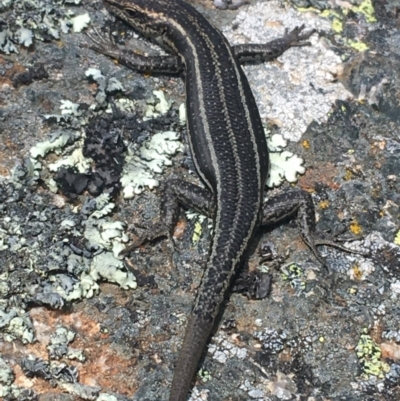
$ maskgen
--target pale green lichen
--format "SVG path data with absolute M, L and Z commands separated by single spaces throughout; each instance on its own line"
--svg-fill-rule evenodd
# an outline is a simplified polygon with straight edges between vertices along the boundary
M 211 372 L 208 371 L 203 369 L 201 369 L 198 371 L 198 375 L 203 383 L 205 383 L 213 379 L 212 378 Z
M 148 168 L 156 173 L 162 173 L 166 167 L 172 165 L 171 156 L 183 151 L 183 146 L 179 141 L 180 137 L 178 133 L 173 131 L 166 131 L 153 135 L 150 140 L 145 143 L 140 149 L 140 158 L 145 161 L 145 163 Z
M 265 130 L 267 140 L 267 144 L 270 154 L 270 165 L 269 174 L 266 185 L 271 188 L 280 186 L 285 180 L 291 183 L 296 182 L 299 174 L 305 174 L 304 160 L 291 152 L 283 151 L 283 148 L 287 146 L 287 141 L 279 134 L 270 135 L 269 131 Z
M 58 130 L 52 134 L 52 138 L 50 140 L 37 143 L 36 145 L 31 148 L 30 152 L 31 158 L 35 159 L 39 157 L 43 157 L 47 154 L 51 152 L 60 153 L 63 148 L 68 145 L 75 141 L 81 134 L 77 131 L 73 132 L 64 130 Z
M 120 180 L 123 188 L 123 194 L 126 199 L 132 198 L 135 194 L 139 194 L 143 192 L 146 186 L 151 189 L 158 186 L 159 182 L 155 177 L 155 173 L 161 174 L 167 167 L 172 165 L 171 157 L 177 153 L 183 151 L 183 145 L 180 141 L 179 133 L 172 131 L 168 131 L 155 134 L 138 149 L 135 147 L 130 147 L 125 162 L 123 173 Z
M 98 294 L 100 290 L 100 288 L 95 279 L 92 275 L 88 274 L 82 274 L 80 277 L 80 281 L 81 291 L 82 297 L 87 298 L 92 298 L 93 296 Z
M 3 31 L 0 31 L 0 50 L 2 50 L 5 54 L 9 54 L 12 52 L 18 53 L 17 47 L 14 45 L 13 40 L 14 39 L 12 31 L 8 29 L 4 29 Z
M 303 166 L 304 160 L 296 155 L 287 151 L 280 153 L 270 153 L 270 164 L 271 162 L 270 174 L 267 181 L 267 186 L 271 188 L 276 187 L 282 184 L 284 180 L 290 183 L 296 182 L 298 178 L 298 174 L 305 174 L 305 167 Z
M 333 18 L 332 23 L 332 30 L 336 33 L 341 33 L 343 30 L 343 21 L 337 18 Z
M 99 80 L 105 80 L 105 76 L 102 73 L 100 69 L 94 68 L 90 68 L 85 71 L 85 76 L 88 77 L 92 78 L 93 80 L 97 82 Z
M 97 246 L 101 248 L 113 251 L 114 256 L 118 257 L 120 251 L 124 249 L 123 243 L 127 243 L 129 241 L 129 237 L 124 233 L 125 227 L 125 223 L 118 221 L 108 221 L 104 219 L 99 220 L 91 218 L 85 222 L 85 231 L 84 235 L 92 247 Z M 119 248 L 116 251 L 115 247 Z
M 77 33 L 80 32 L 88 26 L 91 20 L 91 19 L 88 13 L 86 13 L 81 15 L 73 17 L 70 21 L 72 25 L 73 31 L 73 32 Z
M 115 257 L 111 252 L 103 252 L 93 258 L 91 265 L 90 275 L 96 280 L 103 279 L 109 282 L 118 284 L 124 289 L 136 289 L 137 285 L 135 277 L 131 272 L 125 270 L 123 262 Z
M 81 147 L 74 150 L 71 154 L 60 159 L 55 162 L 48 165 L 49 170 L 53 172 L 57 171 L 63 167 L 75 167 L 79 173 L 87 173 L 93 161 L 91 158 L 84 157 L 83 152 L 83 148 Z M 83 147 L 83 141 L 82 144 Z
M 85 71 L 85 76 L 93 80 L 98 84 L 96 96 L 95 95 L 96 102 L 90 106 L 90 110 L 96 110 L 100 107 L 107 106 L 106 114 L 107 113 L 111 114 L 113 111 L 110 104 L 106 103 L 107 98 L 107 94 L 115 92 L 124 92 L 125 90 L 123 87 L 121 82 L 114 77 L 109 78 L 105 77 L 99 69 L 94 68 L 90 68 Z M 126 98 L 122 99 L 117 99 L 115 103 L 121 110 L 126 111 L 121 105 L 127 100 Z M 131 110 L 129 111 L 134 111 L 134 108 Z
M 86 400 L 96 400 L 101 390 L 101 387 L 84 385 L 80 383 L 74 382 L 76 383 L 60 383 L 60 387 L 67 391 L 67 392 L 80 398 Z
M 202 232 L 202 225 L 200 221 L 198 220 L 196 220 L 193 234 L 192 239 L 193 244 L 195 244 L 200 240 Z
M 8 285 L 6 281 L 2 281 L 0 277 L 0 298 L 4 298 L 8 295 L 9 291 L 10 290 Z
M 110 203 L 111 196 L 107 193 L 103 193 L 98 196 L 94 201 L 95 201 L 95 207 L 96 209 L 90 216 L 91 219 L 99 219 L 111 213 L 115 206 L 115 203 L 111 202 Z
M 171 101 L 167 100 L 163 91 L 159 90 L 154 90 L 153 93 L 154 97 L 147 100 L 148 107 L 145 112 L 145 119 L 152 119 L 167 113 L 171 106 Z
M 118 401 L 117 397 L 116 397 L 113 395 L 105 393 L 101 393 L 97 399 L 95 400 L 98 401 Z
M 68 329 L 60 325 L 50 337 L 50 345 L 64 344 L 68 344 L 75 340 L 76 334 L 72 330 L 68 330 Z
M 22 27 L 20 29 L 16 31 L 16 36 L 19 37 L 18 42 L 18 43 L 24 45 L 22 46 L 28 47 L 33 43 L 33 39 L 34 35 L 32 30 Z
M 201 237 L 203 230 L 203 223 L 206 218 L 207 220 L 207 217 L 196 212 L 190 209 L 185 213 L 188 220 L 194 220 L 195 222 L 195 226 L 193 232 L 192 238 L 192 242 L 194 245 L 197 244 Z M 208 227 L 211 231 L 213 227 L 212 219 L 208 219 L 209 223 Z
M 135 112 L 136 108 L 136 104 L 134 100 L 127 98 L 121 98 L 123 97 L 116 99 L 115 103 L 120 110 L 126 113 L 131 113 Z M 111 105 L 109 105 L 106 111 L 107 113 L 112 114 L 113 112 Z
M 187 118 L 186 107 L 185 103 L 182 103 L 179 107 L 179 121 L 180 125 L 185 125 L 187 122 Z
M 73 116 L 78 117 L 82 116 L 82 111 L 78 109 L 80 108 L 80 104 L 79 103 L 75 103 L 69 100 L 61 100 L 60 103 L 61 103 L 60 108 L 62 116 L 63 115 L 69 115 Z

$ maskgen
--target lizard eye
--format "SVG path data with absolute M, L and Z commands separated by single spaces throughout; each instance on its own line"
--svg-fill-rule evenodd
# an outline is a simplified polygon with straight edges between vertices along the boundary
M 131 9 L 127 9 L 126 11 L 125 9 L 125 13 L 131 18 L 137 18 L 138 16 L 138 12 L 135 10 Z

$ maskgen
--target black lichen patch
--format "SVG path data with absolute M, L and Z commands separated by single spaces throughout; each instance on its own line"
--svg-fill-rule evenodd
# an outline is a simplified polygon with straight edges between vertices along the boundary
M 71 199 L 75 199 L 87 189 L 89 181 L 92 183 L 90 174 L 79 173 L 76 168 L 69 167 L 67 168 L 60 168 L 55 176 L 55 180 L 59 186 L 60 191 L 66 196 Z M 101 186 L 102 182 L 100 179 L 98 186 Z M 94 183 L 96 183 L 96 177 L 93 177 Z
M 90 175 L 87 187 L 90 194 L 96 196 L 104 192 L 109 193 L 113 195 L 117 194 L 120 188 L 120 178 L 124 164 L 124 154 L 126 147 L 123 142 L 121 133 L 118 128 L 122 126 L 120 121 L 121 113 L 114 113 L 111 119 L 102 118 L 93 120 L 90 122 L 86 130 L 86 136 L 83 151 L 84 156 L 94 159 L 95 164 Z
M 13 77 L 13 84 L 15 88 L 17 88 L 22 85 L 30 85 L 33 81 L 46 79 L 50 76 L 49 75 L 43 64 L 38 64 L 37 66 L 29 68 L 28 70 L 19 74 Z
M 69 383 L 77 382 L 78 378 L 78 373 L 77 368 L 73 366 L 69 366 L 65 363 L 50 363 L 47 361 L 31 356 L 23 359 L 21 363 L 21 367 L 24 373 L 28 377 L 37 377 L 54 383 L 58 380 Z
M 268 273 L 264 273 L 259 271 L 252 271 L 248 272 L 242 272 L 239 277 L 235 280 L 235 284 L 232 291 L 242 293 L 250 299 L 261 299 L 266 298 L 269 294 L 271 290 L 272 275 Z

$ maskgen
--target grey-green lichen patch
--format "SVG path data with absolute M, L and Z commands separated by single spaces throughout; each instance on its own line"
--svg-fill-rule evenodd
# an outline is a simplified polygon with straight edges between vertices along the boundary
M 97 103 L 92 105 L 91 108 L 95 110 L 101 105 L 107 102 L 107 95 L 118 92 L 124 92 L 125 90 L 121 82 L 114 77 L 108 77 L 104 76 L 100 69 L 94 68 L 90 68 L 85 71 L 85 76 L 90 79 L 97 83 L 98 86 L 96 96 L 95 98 Z M 123 99 L 117 99 L 117 103 L 122 103 Z M 107 110 L 111 113 L 111 107 Z
M 36 242 L 48 221 L 50 216 L 56 209 L 37 212 L 33 210 L 34 224 L 33 237 L 28 240 L 19 215 L 5 217 L 0 233 L 0 242 L 2 249 L 14 252 L 25 250 L 30 256 L 29 271 L 43 277 L 43 283 L 32 286 L 30 290 L 32 299 L 40 304 L 47 304 L 61 309 L 66 303 L 95 295 L 99 290 L 98 281 L 108 281 L 117 283 L 125 289 L 137 287 L 134 275 L 127 271 L 120 259 L 119 255 L 128 241 L 124 224 L 107 217 L 113 210 L 115 205 L 108 194 L 103 194 L 94 199 L 86 199 L 81 208 L 77 205 L 72 211 L 60 212 L 57 218 L 61 229 L 53 238 L 53 243 L 41 253 L 41 242 Z M 63 168 L 70 167 L 83 174 L 88 173 L 94 161 L 83 155 L 83 146 L 85 135 L 85 128 L 92 113 L 107 113 L 111 111 L 109 105 L 105 101 L 106 95 L 114 91 L 124 91 L 122 86 L 117 79 L 106 79 L 99 70 L 89 69 L 85 74 L 99 84 L 97 94 L 102 93 L 101 99 L 97 99 L 89 111 L 81 110 L 79 104 L 67 100 L 61 101 L 60 114 L 45 115 L 45 119 L 54 119 L 60 127 L 51 134 L 49 140 L 36 144 L 30 151 L 31 157 L 22 168 L 15 185 L 22 186 L 22 182 L 27 178 L 41 178 L 54 193 L 59 188 L 51 175 Z M 120 181 L 128 184 L 124 191 L 138 192 L 138 186 L 147 184 L 151 187 L 159 184 L 153 175 L 161 172 L 172 163 L 170 158 L 178 151 L 182 151 L 182 145 L 176 132 L 168 131 L 157 133 L 141 145 L 132 145 L 130 156 L 134 155 L 125 166 L 125 174 Z M 152 116 L 159 116 L 169 110 L 171 102 L 167 101 L 161 91 L 155 91 L 154 97 L 148 101 L 148 107 L 152 107 Z M 135 111 L 136 104 L 128 99 L 120 98 L 114 103 L 126 112 Z M 45 157 L 50 153 L 61 156 L 50 164 Z M 135 175 L 135 168 L 146 172 L 148 179 L 144 183 L 142 175 Z M 16 336 L 23 336 L 17 329 L 18 318 L 11 327 Z M 2 284 L 2 292 L 7 293 L 7 284 Z M 70 244 L 72 237 L 78 245 Z M 24 334 L 24 342 L 30 339 Z M 50 275 L 53 270 L 59 273 Z M 65 207 L 65 201 L 59 207 Z
M 192 390 L 190 397 L 188 401 L 204 401 L 209 399 L 209 395 L 210 391 L 206 389 L 202 389 L 202 390 L 199 389 L 195 386 Z
M 15 378 L 12 368 L 8 365 L 6 361 L 2 356 L 0 353 L 0 396 L 4 396 L 4 394 L 2 394 L 2 386 L 7 386 L 11 385 Z
M 3 311 L 0 307 L 0 337 L 6 341 L 11 342 L 17 339 L 21 341 L 25 344 L 33 342 L 35 338 L 33 330 L 33 326 L 28 314 L 24 311 L 22 309 L 12 308 L 7 312 L 3 308 Z
M 67 345 L 74 341 L 76 333 L 64 327 L 59 327 L 51 334 L 49 343 L 47 347 L 49 354 L 49 359 L 59 359 L 63 357 L 73 360 L 77 360 L 81 362 L 84 362 L 86 358 L 82 350 L 74 349 Z
M 111 221 L 107 219 L 96 218 L 91 216 L 84 224 L 85 228 L 84 235 L 90 245 L 91 246 L 105 249 L 113 252 L 116 258 L 121 251 L 125 249 L 125 243 L 127 243 L 129 239 L 125 232 L 125 224 L 120 221 Z
M 11 386 L 4 386 L 0 385 L 0 397 L 5 397 L 2 399 L 6 400 L 17 401 L 37 401 L 37 395 L 34 390 L 25 388 L 12 384 Z
M 257 102 L 258 107 L 262 118 L 266 118 L 279 127 L 281 133 L 286 139 L 298 141 L 312 121 L 322 122 L 327 121 L 335 101 L 339 99 L 344 100 L 353 96 L 335 77 L 342 67 L 342 59 L 327 47 L 326 39 L 318 38 L 315 33 L 309 40 L 312 46 L 296 47 L 288 50 L 279 58 L 280 66 L 273 63 L 266 63 L 261 65 L 244 67 Z M 284 35 L 284 29 L 292 30 L 297 26 L 305 25 L 305 31 L 312 29 L 329 32 L 331 28 L 329 21 L 314 14 L 303 14 L 291 8 L 282 8 L 279 1 L 260 2 L 248 7 L 241 9 L 233 23 L 222 30 L 231 44 L 252 43 L 264 43 Z
M 98 399 L 98 396 L 101 390 L 101 387 L 84 385 L 80 383 L 63 383 L 62 382 L 61 387 L 69 393 L 79 397 L 84 400 L 86 400 L 93 401 Z
M 13 179 L 0 181 L 0 193 L 3 199 L 0 209 L 2 217 L 0 223 L 3 250 L 0 256 L 3 266 L 14 266 L 9 262 L 17 257 L 21 259 L 13 268 L 1 274 L 0 281 L 0 290 L 3 297 L 0 314 L 0 335 L 7 340 L 19 339 L 24 342 L 32 342 L 34 337 L 31 321 L 23 309 L 12 308 L 7 299 L 12 297 L 15 291 L 21 292 L 21 286 L 27 286 L 22 300 L 62 308 L 67 302 L 93 296 L 100 290 L 97 281 L 104 280 L 119 283 L 126 288 L 136 288 L 135 278 L 109 250 L 117 256 L 128 240 L 122 223 L 113 221 L 105 216 L 113 211 L 114 205 L 107 194 L 85 203 L 73 213 L 68 207 L 60 209 L 51 204 L 51 199 L 46 199 L 46 194 L 36 194 L 27 190 L 21 199 L 12 201 L 15 188 L 22 187 L 22 182 Z M 13 278 L 16 273 L 22 278 L 17 280 Z M 27 171 L 21 176 L 29 179 Z
M 282 351 L 284 347 L 288 340 L 288 333 L 285 331 L 277 331 L 273 329 L 265 328 L 261 331 L 258 331 L 253 334 L 253 337 L 260 342 L 263 350 L 271 353 L 276 354 Z
M 2 25 L 0 32 L 0 50 L 7 54 L 14 52 L 18 52 L 19 45 L 28 47 L 33 43 L 33 39 L 40 40 L 50 37 L 59 40 L 61 32 L 65 34 L 69 32 L 72 28 L 74 32 L 79 32 L 89 24 L 90 20 L 88 13 L 84 13 L 80 15 L 75 15 L 75 11 L 69 6 L 81 4 L 81 0 L 46 0 L 34 1 L 20 0 L 8 1 L 4 0 L 0 2 L 0 9 L 7 24 Z
M 225 364 L 229 358 L 233 358 L 244 359 L 246 358 L 248 354 L 246 348 L 239 347 L 226 338 L 225 338 L 220 334 L 214 338 L 207 351 L 212 355 L 212 358 L 222 364 Z

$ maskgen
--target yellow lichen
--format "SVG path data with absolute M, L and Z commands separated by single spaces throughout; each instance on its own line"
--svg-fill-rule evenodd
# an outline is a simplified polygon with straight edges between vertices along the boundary
M 346 181 L 348 181 L 352 179 L 353 175 L 353 173 L 349 170 L 347 169 L 344 177 L 342 178 Z
M 369 49 L 368 45 L 365 44 L 365 43 L 357 41 L 354 41 L 350 39 L 347 42 L 348 45 L 356 50 L 360 52 L 363 52 Z
M 193 234 L 192 239 L 193 244 L 196 244 L 199 240 L 201 236 L 202 232 L 202 226 L 200 222 L 198 221 L 196 221 Z
M 377 20 L 375 16 L 375 11 L 372 2 L 372 0 L 365 0 L 358 6 L 352 6 L 351 10 L 357 13 L 363 14 L 365 17 L 367 22 L 372 23 L 376 22 Z
M 343 21 L 337 18 L 334 18 L 332 22 L 332 30 L 337 33 L 341 33 L 343 30 Z
M 357 265 L 353 267 L 352 272 L 352 278 L 354 278 L 356 280 L 361 280 L 363 276 L 363 272 L 362 271 L 358 265 Z
M 390 366 L 386 363 L 380 360 L 382 354 L 380 348 L 373 340 L 370 335 L 366 334 L 362 334 L 355 349 L 358 357 L 363 366 L 363 375 L 368 377 L 369 375 L 373 375 L 378 377 L 383 378 L 385 374 L 390 371 Z
M 362 228 L 358 222 L 356 221 L 358 220 L 353 220 L 349 227 L 351 232 L 356 235 L 358 235 L 362 233 Z
M 319 202 L 319 208 L 322 209 L 326 209 L 328 208 L 330 204 L 328 200 L 324 200 L 324 201 Z

